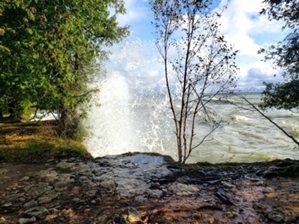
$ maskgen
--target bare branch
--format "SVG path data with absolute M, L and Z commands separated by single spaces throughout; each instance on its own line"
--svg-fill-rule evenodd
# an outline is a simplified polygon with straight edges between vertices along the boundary
M 280 130 L 295 143 L 299 146 L 299 142 L 292 136 L 290 135 L 281 127 L 270 118 L 266 115 L 258 108 L 245 97 L 241 95 L 239 97 L 246 101 L 249 105 L 250 105 L 261 115 L 274 125 Z
M 219 127 L 220 123 L 216 122 L 214 113 L 207 105 L 211 102 L 213 97 L 230 89 L 235 87 L 235 71 L 236 67 L 234 63 L 236 52 L 232 50 L 232 47 L 228 46 L 223 36 L 219 34 L 218 29 L 219 25 L 217 21 L 219 14 L 213 12 L 209 6 L 213 0 L 201 1 L 169 0 L 165 1 L 157 0 L 150 0 L 155 16 L 155 25 L 157 37 L 156 45 L 163 59 L 164 65 L 164 72 L 168 96 L 175 126 L 175 133 L 177 142 L 178 154 L 178 162 L 185 163 L 193 150 L 200 145 Z M 200 113 L 204 115 L 211 126 L 209 132 L 199 139 L 195 139 L 196 134 L 195 129 Z M 177 81 L 175 84 L 171 82 L 173 75 Z M 172 86 L 179 87 L 174 94 Z M 178 99 L 179 105 L 176 104 Z

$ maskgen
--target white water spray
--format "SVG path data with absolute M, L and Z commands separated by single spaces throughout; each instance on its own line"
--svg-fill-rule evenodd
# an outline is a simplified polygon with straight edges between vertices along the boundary
M 105 79 L 100 82 L 100 89 L 99 96 L 95 99 L 97 102 L 92 106 L 88 121 L 86 123 L 87 128 L 89 131 L 89 138 L 86 144 L 92 155 L 99 156 L 110 154 L 120 154 L 126 151 L 134 150 L 136 147 L 136 143 L 134 133 L 133 119 L 130 112 L 130 108 L 129 104 L 130 100 L 129 90 L 125 79 L 119 72 L 115 72 Z
M 167 150 L 173 150 L 171 137 L 173 134 L 170 122 L 172 120 L 167 119 L 168 109 L 168 102 L 166 98 L 162 96 L 161 92 L 164 87 L 164 78 L 157 61 L 158 57 L 153 51 L 154 47 L 153 43 L 146 44 L 136 40 L 129 43 L 125 43 L 113 51 L 117 52 L 111 55 L 110 61 L 114 62 L 107 65 L 107 75 L 98 79 L 100 91 L 97 96 L 93 96 L 93 103 L 88 118 L 85 123 L 86 128 L 89 132 L 89 136 L 85 142 L 90 153 L 95 157 L 114 154 L 121 154 L 127 152 L 158 152 L 167 154 L 165 143 L 168 144 Z
M 94 157 L 112 154 L 120 154 L 131 151 L 148 152 L 156 152 L 169 155 L 176 159 L 177 154 L 174 131 L 174 126 L 169 107 L 169 103 L 165 94 L 165 85 L 162 66 L 157 61 L 158 57 L 153 43 L 148 43 L 133 41 L 124 44 L 113 49 L 114 54 L 109 58 L 112 63 L 107 65 L 107 76 L 99 78 L 99 95 L 93 98 L 93 105 L 86 121 L 86 127 L 89 132 L 89 138 L 86 139 L 85 143 L 89 151 Z M 294 149 L 294 144 L 277 129 L 255 113 L 248 113 L 248 111 L 241 111 L 229 104 L 215 105 L 215 109 L 224 119 L 224 126 L 214 134 L 213 141 L 207 141 L 192 153 L 188 162 L 208 161 L 212 163 L 227 162 L 249 162 L 288 158 L 299 159 L 298 149 Z M 299 130 L 297 115 L 291 115 L 284 111 L 272 111 L 272 116 L 280 125 L 281 116 L 288 119 L 288 123 L 281 123 L 288 131 Z M 196 137 L 204 130 L 202 124 L 198 122 Z

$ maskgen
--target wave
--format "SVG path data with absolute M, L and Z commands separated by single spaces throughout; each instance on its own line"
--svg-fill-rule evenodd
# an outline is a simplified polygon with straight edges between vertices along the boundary
M 247 122 L 252 121 L 254 120 L 245 116 L 239 115 L 234 115 L 230 117 L 232 118 L 231 119 L 234 121 L 246 121 Z

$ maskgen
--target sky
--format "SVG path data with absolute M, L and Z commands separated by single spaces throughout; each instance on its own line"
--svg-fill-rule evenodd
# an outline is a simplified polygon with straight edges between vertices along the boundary
M 256 91 L 261 91 L 264 87 L 263 82 L 276 82 L 282 80 L 279 76 L 274 77 L 274 74 L 279 74 L 278 70 L 274 69 L 270 62 L 262 62 L 263 56 L 257 53 L 260 48 L 265 48 L 284 38 L 285 34 L 281 29 L 282 23 L 275 21 L 269 21 L 266 16 L 260 16 L 259 13 L 263 6 L 262 0 L 221 0 L 220 5 L 228 5 L 220 20 L 221 24 L 221 31 L 228 42 L 234 45 L 234 49 L 239 51 L 236 62 L 240 69 L 238 73 L 239 80 L 237 85 L 241 89 L 246 89 L 255 88 Z M 149 88 L 156 89 L 155 85 L 164 83 L 161 67 L 156 64 L 159 56 L 154 43 L 154 30 L 152 25 L 153 15 L 148 0 L 124 0 L 127 13 L 118 17 L 119 24 L 122 26 L 129 24 L 131 35 L 120 44 L 115 45 L 111 50 L 112 54 L 110 59 L 118 74 L 124 77 L 129 82 L 134 81 L 133 85 L 138 86 L 145 85 Z

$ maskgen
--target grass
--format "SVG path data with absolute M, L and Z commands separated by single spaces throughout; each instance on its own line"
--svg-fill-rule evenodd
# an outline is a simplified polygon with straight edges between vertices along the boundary
M 0 161 L 42 161 L 54 156 L 64 154 L 80 154 L 84 156 L 91 157 L 86 148 L 81 142 L 60 137 L 57 133 L 57 127 L 53 121 L 27 122 L 23 121 L 19 122 L 15 122 L 8 118 L 0 118 Z

